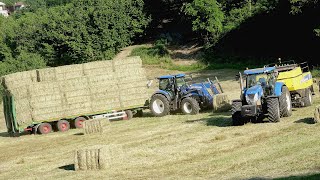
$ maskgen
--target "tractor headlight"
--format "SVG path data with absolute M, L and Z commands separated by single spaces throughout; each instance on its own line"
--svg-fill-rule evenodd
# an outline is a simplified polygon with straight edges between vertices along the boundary
M 259 99 L 257 92 L 256 94 L 250 94 L 248 95 L 247 93 L 246 97 L 246 100 L 249 105 L 255 105 Z

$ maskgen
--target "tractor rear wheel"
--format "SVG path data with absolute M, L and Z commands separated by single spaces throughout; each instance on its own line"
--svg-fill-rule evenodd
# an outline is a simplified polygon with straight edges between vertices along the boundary
M 279 102 L 278 98 L 268 98 L 267 101 L 267 106 L 268 118 L 269 122 L 279 122 L 280 120 L 280 111 Z
M 292 114 L 292 107 L 291 96 L 289 90 L 286 86 L 283 86 L 282 89 L 282 93 L 279 100 L 280 100 L 280 109 L 281 117 L 290 117 Z
M 244 118 L 241 115 L 241 111 L 240 111 L 242 106 L 242 102 L 240 100 L 238 101 L 233 101 L 232 104 L 232 110 L 231 108 L 232 116 L 232 125 L 235 126 L 240 126 L 245 124 Z
M 170 112 L 170 106 L 169 101 L 165 96 L 158 94 L 154 95 L 153 95 L 150 102 L 150 109 L 152 114 L 157 117 L 162 117 L 168 115 Z
M 304 106 L 307 107 L 312 105 L 313 101 L 312 97 L 312 93 L 310 89 L 309 88 L 305 90 L 305 97 L 303 98 Z
M 183 99 L 181 103 L 181 109 L 183 113 L 184 114 L 188 115 L 189 114 L 194 115 L 199 113 L 200 108 L 199 104 L 197 100 L 191 97 L 186 97 L 188 98 Z

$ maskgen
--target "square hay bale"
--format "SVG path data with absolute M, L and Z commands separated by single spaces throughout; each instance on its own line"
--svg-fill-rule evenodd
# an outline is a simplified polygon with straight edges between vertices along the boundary
M 85 121 L 84 120 L 83 126 L 84 134 L 86 135 L 90 134 L 103 133 L 105 129 L 105 128 L 109 127 L 110 123 L 110 121 L 106 118 L 101 118 L 99 119 L 93 119 Z
M 49 95 L 35 96 L 31 97 L 29 101 L 30 101 L 30 105 L 32 109 L 47 108 L 61 106 L 63 105 L 63 97 L 59 94 L 51 94 L 53 95 Z
M 229 99 L 227 95 L 228 94 L 218 94 L 213 97 L 213 108 L 214 112 L 225 112 L 231 110 L 231 104 Z
M 67 80 L 71 79 L 80 78 L 84 76 L 83 65 L 84 64 L 76 64 L 74 65 L 70 65 L 57 67 L 55 68 L 56 74 L 56 79 L 59 81 Z
M 32 110 L 29 103 L 29 99 L 25 98 L 26 99 L 21 99 L 15 103 L 16 107 L 16 116 L 18 124 L 28 124 L 29 122 L 29 125 L 32 124 L 32 118 L 31 114 Z
M 28 97 L 29 97 L 29 86 L 27 85 L 23 86 L 22 86 L 18 88 L 11 89 L 9 90 L 12 95 L 14 95 L 15 99 L 16 100 L 18 101 L 20 99 L 24 99 Z
M 88 79 L 85 77 L 79 77 L 81 78 L 77 78 L 69 79 L 64 81 L 60 81 L 59 84 L 59 88 L 61 92 L 73 92 L 82 89 L 87 89 L 88 87 Z
M 55 68 L 46 68 L 44 69 L 40 69 L 36 70 L 37 76 L 37 80 L 38 82 L 42 82 L 49 81 L 50 82 L 58 80 L 56 78 L 56 72 Z
M 320 120 L 320 106 L 318 106 L 315 108 L 314 119 L 314 123 L 318 123 Z
M 31 97 L 46 96 L 51 95 L 55 95 L 60 94 L 59 84 L 56 82 L 37 82 L 39 83 L 34 83 L 29 85 L 29 94 Z
M 99 75 L 112 74 L 113 72 L 113 62 L 109 60 L 105 60 L 107 61 L 99 61 L 91 62 L 83 64 L 84 75 L 89 76 L 95 76 Z
M 95 146 L 88 148 L 77 150 L 75 152 L 75 170 L 78 171 L 99 170 L 104 170 L 109 168 L 113 165 L 122 161 L 123 161 L 123 154 L 124 154 L 122 146 L 118 145 L 114 145 L 110 144 L 112 145 L 107 145 Z
M 20 88 L 20 87 L 28 85 L 33 82 L 37 82 L 37 74 L 35 70 L 31 70 L 33 71 L 27 71 L 15 73 L 4 76 L 3 77 L 3 82 L 2 80 L 3 86 L 7 89 L 11 89 Z

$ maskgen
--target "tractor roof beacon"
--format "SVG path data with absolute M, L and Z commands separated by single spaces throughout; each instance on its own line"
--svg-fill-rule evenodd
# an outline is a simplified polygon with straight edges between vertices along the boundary
M 280 82 L 275 82 L 278 75 L 278 72 L 275 67 L 262 67 L 264 68 L 250 69 L 244 71 L 244 76 L 240 73 L 241 98 L 237 100 L 232 100 L 232 113 L 233 125 L 243 125 L 247 122 L 260 122 L 267 117 L 270 122 L 280 122 L 280 117 L 291 116 L 292 112 L 291 99 L 290 94 L 287 88 L 284 83 Z
M 213 101 L 213 96 L 220 93 L 212 81 L 208 78 L 208 82 L 192 84 L 193 85 L 187 85 L 185 78 L 187 76 L 184 74 L 179 74 L 175 75 L 167 75 L 157 78 L 159 81 L 159 89 L 152 95 L 150 103 L 150 109 L 153 115 L 159 117 L 165 116 L 175 111 L 181 110 L 185 114 L 198 114 L 200 109 L 210 107 L 212 107 Z

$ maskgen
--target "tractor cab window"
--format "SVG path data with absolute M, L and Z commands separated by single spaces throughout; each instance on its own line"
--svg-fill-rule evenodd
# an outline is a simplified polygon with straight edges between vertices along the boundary
M 255 74 L 247 76 L 247 88 L 253 87 L 253 86 L 257 85 L 261 85 L 262 87 L 266 86 L 270 79 L 270 76 L 266 74 Z
M 177 86 L 179 87 L 186 86 L 185 78 L 184 77 L 180 77 L 176 79 Z
M 159 89 L 162 90 L 170 90 L 173 83 L 172 79 L 160 79 L 159 84 Z

